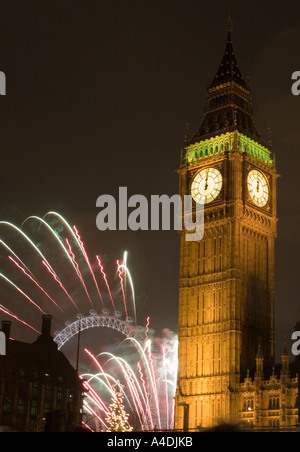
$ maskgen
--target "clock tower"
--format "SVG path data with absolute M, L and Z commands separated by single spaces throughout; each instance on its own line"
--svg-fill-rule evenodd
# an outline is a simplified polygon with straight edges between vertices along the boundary
M 183 230 L 180 241 L 179 328 L 179 364 L 175 416 L 175 428 L 186 430 L 215 426 L 221 423 L 234 423 L 239 421 L 240 409 L 240 381 L 247 375 L 251 374 L 255 368 L 258 348 L 263 356 L 265 368 L 272 367 L 274 358 L 274 242 L 276 235 L 276 175 L 275 162 L 270 146 L 259 133 L 254 123 L 250 90 L 240 71 L 233 49 L 231 27 L 229 23 L 225 52 L 217 73 L 208 88 L 203 122 L 193 138 L 187 139 L 179 171 L 181 196 L 191 194 L 195 203 L 204 203 L 204 238 L 198 242 L 187 242 Z

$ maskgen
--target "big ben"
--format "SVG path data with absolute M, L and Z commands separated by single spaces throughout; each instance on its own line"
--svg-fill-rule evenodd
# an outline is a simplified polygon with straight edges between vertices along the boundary
M 233 50 L 231 22 L 229 21 L 224 55 L 218 70 L 207 90 L 207 97 L 202 124 L 193 137 L 187 139 L 179 171 L 181 197 L 188 194 L 193 197 L 194 206 L 198 203 L 204 203 L 204 238 L 198 242 L 185 241 L 185 234 L 181 232 L 180 247 L 179 317 L 179 365 L 175 415 L 175 428 L 194 430 L 200 427 L 209 427 L 224 423 L 238 423 L 241 409 L 240 381 L 254 370 L 259 350 L 264 360 L 264 368 L 271 368 L 274 363 L 274 245 L 276 234 L 276 175 L 275 161 L 269 141 L 262 137 L 255 126 L 250 89 L 243 77 Z

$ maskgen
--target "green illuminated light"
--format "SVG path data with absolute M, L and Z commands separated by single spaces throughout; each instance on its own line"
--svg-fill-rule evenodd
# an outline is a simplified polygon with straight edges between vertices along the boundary
M 186 148 L 186 152 L 185 161 L 191 164 L 195 164 L 199 163 L 199 160 L 206 157 L 217 158 L 225 151 L 231 152 L 235 149 L 237 144 L 239 150 L 250 155 L 250 158 L 255 160 L 258 159 L 269 165 L 274 165 L 275 163 L 274 159 L 272 159 L 270 150 L 247 136 L 235 131 L 236 132 L 231 132 L 202 141 L 191 145 Z

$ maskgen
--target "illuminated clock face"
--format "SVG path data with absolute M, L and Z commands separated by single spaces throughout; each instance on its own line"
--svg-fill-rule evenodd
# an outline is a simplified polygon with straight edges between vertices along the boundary
M 260 172 L 256 170 L 251 170 L 248 175 L 247 184 L 248 182 L 248 190 L 251 198 L 255 205 L 259 207 L 264 207 L 268 203 L 269 197 L 269 186 L 266 177 Z
M 195 202 L 207 204 L 211 202 L 216 199 L 220 192 L 222 188 L 223 180 L 220 171 L 215 168 L 205 168 L 196 174 L 191 186 L 191 194 Z

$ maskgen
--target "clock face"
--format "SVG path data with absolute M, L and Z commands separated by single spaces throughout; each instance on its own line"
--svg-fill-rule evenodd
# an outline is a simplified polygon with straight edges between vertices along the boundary
M 223 180 L 220 171 L 215 168 L 205 168 L 196 174 L 191 186 L 191 194 L 195 202 L 207 204 L 211 202 L 216 199 L 220 192 L 222 188 Z
M 259 207 L 264 207 L 268 203 L 269 197 L 269 186 L 266 177 L 260 172 L 256 170 L 251 170 L 248 175 L 247 183 L 248 185 L 248 190 L 251 198 L 255 205 Z

